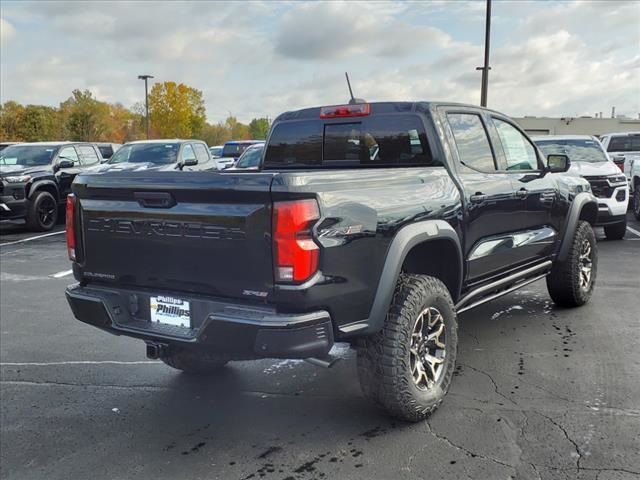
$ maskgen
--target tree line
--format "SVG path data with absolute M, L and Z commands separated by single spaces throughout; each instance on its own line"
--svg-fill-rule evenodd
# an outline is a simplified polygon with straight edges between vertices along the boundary
M 138 103 L 128 109 L 119 103 L 100 102 L 88 89 L 83 91 L 75 89 L 69 98 L 56 107 L 41 105 L 23 105 L 12 100 L 0 105 L 0 140 L 29 142 L 58 140 L 91 141 L 122 143 L 146 138 L 144 103 Z M 149 93 L 150 138 L 196 138 L 204 141 L 209 145 L 219 145 L 229 140 L 265 139 L 269 129 L 268 118 L 253 118 L 249 124 L 244 124 L 231 115 L 223 122 L 212 124 L 207 123 L 203 96 L 201 91 L 181 83 L 165 82 L 154 84 Z

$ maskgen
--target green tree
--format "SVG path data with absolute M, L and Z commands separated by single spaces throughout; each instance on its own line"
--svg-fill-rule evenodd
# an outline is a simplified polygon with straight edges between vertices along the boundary
M 250 121 L 248 128 L 251 139 L 264 140 L 267 136 L 270 128 L 268 118 L 255 118 Z
M 194 138 L 202 135 L 206 124 L 206 116 L 202 92 L 184 84 L 174 82 L 154 83 L 149 96 L 150 126 L 160 137 L 171 138 Z
M 23 141 L 21 128 L 25 107 L 14 101 L 8 101 L 1 106 L 0 107 L 0 139 L 6 141 Z
M 60 109 L 66 119 L 66 124 L 68 135 L 71 140 L 84 141 L 94 141 L 105 140 L 109 131 L 109 104 L 101 102 L 94 98 L 91 92 L 87 90 L 83 91 L 78 90 L 74 90 L 71 97 L 67 101 L 62 103 Z
M 63 138 L 63 132 L 59 125 L 59 115 L 57 110 L 51 107 L 39 105 L 28 105 L 24 110 L 21 123 L 21 139 L 28 142 L 55 140 Z

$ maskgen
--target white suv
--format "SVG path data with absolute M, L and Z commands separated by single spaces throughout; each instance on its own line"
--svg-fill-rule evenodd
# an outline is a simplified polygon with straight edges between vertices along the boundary
M 624 171 L 628 179 L 632 163 L 638 163 L 640 160 L 640 132 L 628 132 L 624 133 L 611 133 L 601 136 L 600 140 L 608 154 L 616 163 L 620 162 L 624 164 Z
M 626 177 L 609 157 L 600 142 L 596 137 L 585 135 L 568 135 L 566 136 L 549 136 L 533 137 L 534 141 L 546 156 L 552 153 L 558 153 L 567 155 L 571 162 L 571 169 L 566 173 L 582 177 L 590 183 L 592 192 L 598 201 L 598 215 L 596 225 L 603 226 L 607 239 L 622 239 L 626 231 L 626 215 L 629 199 L 629 189 Z

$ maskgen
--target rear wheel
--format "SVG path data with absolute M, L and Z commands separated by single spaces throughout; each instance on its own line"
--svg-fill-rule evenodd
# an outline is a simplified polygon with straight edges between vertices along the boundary
M 622 239 L 625 235 L 627 226 L 626 218 L 623 222 L 605 226 L 604 229 L 607 240 L 618 240 Z
M 392 302 L 382 330 L 372 336 L 364 338 L 358 348 L 358 371 L 361 387 L 364 394 L 392 415 L 407 421 L 419 421 L 427 417 L 442 401 L 450 385 L 455 364 L 457 348 L 457 319 L 453 303 L 448 290 L 440 280 L 427 276 L 402 274 L 398 282 Z
M 640 220 L 640 182 L 637 182 L 634 189 L 633 202 L 633 209 L 634 215 L 637 220 Z
M 597 246 L 594 232 L 590 224 L 585 221 L 579 221 L 566 260 L 555 262 L 551 272 L 547 277 L 547 288 L 552 299 L 557 305 L 565 307 L 575 307 L 583 305 L 588 302 L 592 294 L 596 279 L 597 271 Z
M 30 230 L 41 231 L 46 231 L 50 230 L 56 225 L 58 218 L 58 205 L 56 200 L 52 194 L 46 191 L 37 191 L 31 200 L 28 208 L 26 220 L 27 226 Z
M 201 375 L 205 375 L 212 374 L 221 370 L 229 360 L 226 356 L 215 354 L 209 352 L 178 348 L 173 348 L 160 359 L 166 364 L 176 369 L 188 374 Z

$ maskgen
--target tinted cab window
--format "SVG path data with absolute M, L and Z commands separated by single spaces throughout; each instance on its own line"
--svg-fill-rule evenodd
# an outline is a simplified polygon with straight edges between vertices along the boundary
M 454 137 L 460 161 L 464 166 L 483 172 L 489 172 L 497 170 L 493 154 L 484 125 L 479 115 L 470 113 L 448 113 L 447 118 Z
M 279 167 L 320 166 L 354 167 L 359 166 L 394 166 L 399 164 L 422 166 L 441 165 L 433 160 L 421 119 L 417 115 L 406 115 L 376 115 L 364 118 L 346 118 L 342 121 L 324 122 L 320 120 L 310 120 L 280 123 L 276 125 L 270 138 L 265 157 L 265 166 Z
M 493 121 L 498 133 L 505 156 L 506 162 L 506 168 L 508 171 L 517 170 L 537 170 L 538 166 L 537 155 L 534 147 L 528 139 L 516 128 L 512 125 L 500 119 L 494 118 Z

